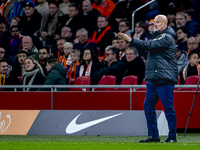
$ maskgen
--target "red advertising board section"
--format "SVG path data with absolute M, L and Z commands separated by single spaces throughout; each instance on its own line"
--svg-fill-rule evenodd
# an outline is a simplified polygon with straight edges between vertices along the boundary
M 122 92 L 116 91 L 118 92 L 53 92 L 55 93 L 47 92 L 0 92 L 1 97 L 0 98 L 0 109 L 3 110 L 50 110 L 52 101 L 51 97 L 53 94 L 53 109 L 56 110 L 130 110 L 131 107 L 133 111 L 134 110 L 143 110 L 143 104 L 145 97 L 146 92 L 132 92 L 132 106 L 130 100 L 130 92 Z M 189 92 L 183 91 L 185 92 L 174 92 L 174 96 L 175 100 L 174 99 L 175 108 L 177 115 L 177 128 L 185 128 L 190 110 L 193 100 L 194 96 L 194 92 Z M 200 93 L 198 92 L 196 99 L 188 128 L 196 128 L 200 129 L 200 121 L 199 117 L 200 111 L 199 106 L 200 108 Z M 156 107 L 157 110 L 164 110 L 162 105 L 160 101 L 159 101 Z

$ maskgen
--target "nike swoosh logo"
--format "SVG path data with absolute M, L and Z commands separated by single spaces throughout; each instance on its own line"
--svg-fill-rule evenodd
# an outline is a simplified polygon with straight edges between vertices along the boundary
M 105 121 L 118 116 L 123 114 L 124 113 L 120 113 L 115 115 L 110 116 L 95 120 L 80 124 L 77 124 L 76 121 L 81 114 L 81 113 L 73 119 L 68 125 L 66 128 L 66 133 L 68 134 L 72 134 L 87 128 L 97 124 Z

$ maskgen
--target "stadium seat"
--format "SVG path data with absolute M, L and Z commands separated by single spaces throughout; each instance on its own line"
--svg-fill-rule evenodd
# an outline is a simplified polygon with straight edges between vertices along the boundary
M 137 85 L 137 83 L 138 77 L 134 75 L 131 75 L 124 77 L 121 82 L 121 85 Z M 115 91 L 130 91 L 130 88 L 116 88 Z
M 186 80 L 184 85 L 197 85 L 200 77 L 197 75 L 192 75 L 194 76 L 189 76 Z M 196 88 L 180 88 L 175 91 L 196 91 Z M 200 89 L 197 90 L 200 91 Z
M 111 75 L 107 75 L 109 76 L 105 76 L 100 79 L 102 80 L 100 80 L 98 85 L 115 85 L 116 83 L 116 77 Z M 93 90 L 98 91 L 112 91 L 115 89 L 113 88 L 96 88 Z
M 90 85 L 91 79 L 91 77 L 89 76 L 80 76 L 82 77 L 78 77 L 75 81 L 74 85 Z M 89 91 L 89 88 L 69 88 L 68 91 Z
M 137 88 L 134 90 L 139 91 L 146 91 L 146 88 Z M 146 85 L 147 81 L 143 81 L 145 80 L 144 78 L 141 85 Z

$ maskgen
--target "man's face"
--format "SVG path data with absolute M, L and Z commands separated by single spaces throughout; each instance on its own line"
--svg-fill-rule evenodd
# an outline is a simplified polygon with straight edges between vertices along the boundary
M 105 59 L 107 63 L 108 61 L 108 63 L 113 61 L 115 59 L 115 55 L 113 54 L 112 50 L 108 50 L 106 53 L 106 59 Z
M 168 13 L 167 18 L 169 22 L 173 22 L 175 19 L 175 15 L 173 14 L 169 14 Z
M 34 13 L 34 8 L 32 7 L 26 6 L 25 9 L 25 14 L 27 17 L 31 17 Z
M 0 73 L 2 74 L 6 74 L 8 71 L 8 63 L 6 62 L 1 62 L 0 65 Z
M 49 3 L 49 13 L 52 15 L 56 14 L 59 9 L 56 5 L 51 3 L 50 5 Z
M 11 32 L 12 37 L 18 37 L 19 36 L 19 32 L 18 28 L 13 28 L 12 27 Z
M 136 23 L 135 28 L 135 33 L 139 34 L 140 33 L 144 30 L 143 28 L 139 26 L 139 23 Z
M 33 43 L 31 39 L 32 38 L 24 37 L 22 41 L 23 50 L 27 51 L 27 52 L 31 50 L 33 46 Z
M 86 35 L 83 35 L 81 32 L 77 31 L 76 33 L 76 37 L 82 45 L 84 43 L 88 40 L 87 39 Z
M 193 37 L 192 37 L 188 39 L 187 44 L 188 50 L 194 50 L 198 48 L 198 44 L 195 38 Z
M 78 54 L 72 53 L 70 54 L 72 63 L 77 63 L 75 62 L 79 61 L 79 57 L 76 55 Z
M 70 18 L 72 18 L 78 14 L 78 10 L 74 7 L 69 7 L 69 13 L 68 14 Z
M 68 27 L 63 27 L 61 31 L 61 37 L 67 38 L 67 39 L 71 38 L 72 34 L 71 29 Z
M 137 56 L 134 54 L 133 50 L 129 49 L 127 51 L 126 49 L 125 57 L 126 55 L 126 60 L 129 62 L 133 61 Z
M 186 20 L 187 19 L 183 16 L 178 14 L 176 16 L 176 25 L 178 28 L 181 27 L 185 26 Z
M 106 27 L 108 25 L 108 21 L 106 21 L 106 18 L 102 17 L 98 17 L 97 24 L 99 29 Z
M 21 64 L 23 64 L 25 59 L 27 58 L 27 55 L 25 53 L 21 53 L 17 55 L 18 57 L 18 62 Z
M 176 32 L 177 36 L 177 40 L 182 40 L 188 35 L 186 34 L 180 29 Z
M 182 54 L 181 50 L 177 50 L 176 53 L 176 59 L 178 60 Z
M 4 23 L 0 23 L 0 36 L 2 36 L 6 31 L 6 25 Z
M 117 39 L 113 40 L 112 41 L 112 46 L 116 48 L 119 48 L 119 40 Z
M 129 26 L 127 26 L 125 22 L 120 22 L 118 26 L 119 28 L 120 33 L 121 32 L 125 32 L 125 31 L 129 30 Z
M 158 31 L 159 32 L 164 30 L 165 29 L 165 25 L 162 19 L 160 18 L 162 17 L 157 16 L 159 17 L 155 17 L 154 22 L 155 31 Z
M 0 60 L 2 60 L 4 58 L 5 54 L 5 49 L 1 48 L 0 49 Z
M 47 50 L 45 49 L 40 49 L 39 52 L 39 58 L 41 61 L 45 60 L 48 56 Z
M 123 51 L 128 48 L 129 44 L 124 41 L 125 40 L 119 39 L 119 50 L 122 51 Z
M 82 8 L 84 13 L 88 13 L 86 12 L 92 11 L 92 5 L 90 1 L 91 0 L 84 0 L 82 4 Z
M 61 40 L 57 41 L 57 46 L 60 52 L 63 52 L 64 46 L 65 41 L 64 40 Z
M 196 34 L 195 38 L 198 44 L 199 42 L 200 44 L 200 34 Z

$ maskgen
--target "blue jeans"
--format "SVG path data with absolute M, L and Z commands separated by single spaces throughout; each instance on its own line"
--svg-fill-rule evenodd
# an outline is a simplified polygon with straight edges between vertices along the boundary
M 174 88 L 174 84 L 168 83 L 164 81 L 155 82 L 149 81 L 147 81 L 147 88 L 146 97 L 144 103 L 145 116 L 146 116 L 148 130 L 148 134 L 149 136 L 158 137 L 159 135 L 157 125 L 157 121 L 155 109 L 155 106 L 159 99 L 160 99 L 165 110 L 165 115 L 168 122 L 169 131 L 168 138 L 175 140 L 176 140 L 176 113 L 174 109 L 173 98 L 174 100 L 174 92 L 173 94 Z

